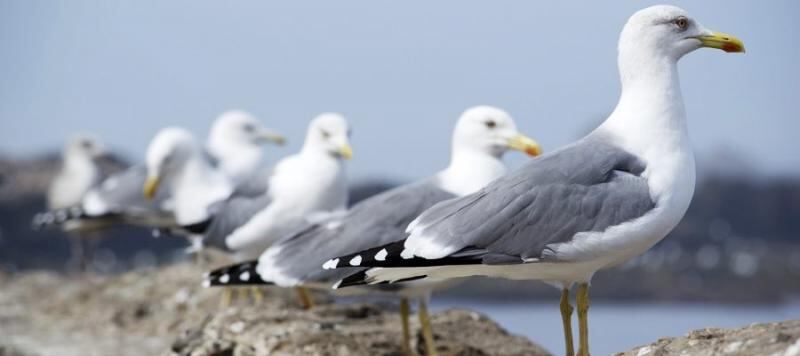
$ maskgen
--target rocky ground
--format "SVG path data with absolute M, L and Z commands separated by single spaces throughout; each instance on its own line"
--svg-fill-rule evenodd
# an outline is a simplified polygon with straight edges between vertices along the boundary
M 0 356 L 16 355 L 214 355 L 401 355 L 399 318 L 394 306 L 362 303 L 334 304 L 324 295 L 314 295 L 319 304 L 313 310 L 304 311 L 297 304 L 293 290 L 267 289 L 264 300 L 257 306 L 241 298 L 232 307 L 221 308 L 219 290 L 202 289 L 197 268 L 186 263 L 156 270 L 132 272 L 112 277 L 64 277 L 48 272 L 29 272 L 12 277 L 0 275 Z M 771 324 L 756 324 L 735 330 L 713 329 L 693 331 L 683 337 L 666 338 L 621 354 L 625 356 L 664 355 L 767 355 L 800 356 L 800 320 Z M 441 355 L 548 355 L 547 351 L 528 340 L 508 333 L 491 320 L 475 312 L 464 310 L 450 310 L 432 315 L 436 341 Z M 423 353 L 418 323 L 412 319 L 417 351 Z
M 319 305 L 311 311 L 300 310 L 292 290 L 268 289 L 261 305 L 255 306 L 240 297 L 233 307 L 220 308 L 220 290 L 202 289 L 197 268 L 189 265 L 177 265 L 164 269 L 129 273 L 114 277 L 65 278 L 47 272 L 25 273 L 13 278 L 0 278 L 0 355 L 241 355 L 401 355 L 399 317 L 392 307 L 367 304 L 332 305 L 324 295 L 315 295 Z M 524 338 L 510 334 L 482 315 L 466 310 L 450 310 L 432 315 L 436 339 L 441 355 L 544 355 L 548 352 Z M 418 323 L 412 321 L 413 330 L 419 330 Z M 421 346 L 421 336 L 417 335 L 415 343 Z
M 636 348 L 630 351 L 617 354 L 622 356 L 698 355 L 759 355 L 782 356 L 800 356 L 800 319 L 778 323 L 762 323 L 750 325 L 739 329 L 727 329 L 711 328 L 692 331 L 683 337 L 663 338 L 649 345 Z

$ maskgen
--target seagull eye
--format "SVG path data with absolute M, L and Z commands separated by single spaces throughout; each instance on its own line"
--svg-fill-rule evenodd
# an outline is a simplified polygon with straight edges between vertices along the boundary
M 321 135 L 323 138 L 324 139 L 329 139 L 331 135 L 328 131 L 324 130 L 321 130 Z
M 243 130 L 248 133 L 256 131 L 255 130 L 255 126 L 251 124 L 246 124 L 243 126 Z
M 685 17 L 681 16 L 681 17 L 676 18 L 673 22 L 677 28 L 681 31 L 683 31 L 687 29 L 689 24 L 689 20 Z
M 491 120 L 485 122 L 485 126 L 490 129 L 494 129 L 497 125 L 495 121 Z

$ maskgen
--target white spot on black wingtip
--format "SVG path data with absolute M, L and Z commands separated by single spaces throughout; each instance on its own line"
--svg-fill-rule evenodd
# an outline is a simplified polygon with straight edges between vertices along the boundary
M 374 259 L 377 261 L 385 261 L 388 254 L 388 251 L 384 248 L 383 247 L 374 257 Z
M 218 281 L 223 284 L 227 284 L 230 280 L 230 276 L 228 274 L 224 274 L 219 277 Z
M 249 281 L 251 276 L 249 271 L 244 271 L 239 275 L 239 279 L 245 282 Z
M 211 281 L 207 279 L 202 282 L 202 286 L 205 288 L 207 288 L 211 287 Z
M 337 266 L 339 262 L 339 258 L 335 258 L 327 261 L 323 264 L 323 269 L 330 270 L 335 269 Z
M 410 259 L 414 257 L 414 255 L 412 251 L 408 249 L 404 249 L 401 253 L 401 258 L 406 259 Z
M 362 261 L 362 257 L 359 255 L 354 256 L 349 262 L 350 265 L 353 266 L 360 266 L 360 265 Z
M 342 282 L 342 280 L 340 280 L 336 282 L 331 288 L 334 290 L 340 289 L 339 288 L 339 287 Z

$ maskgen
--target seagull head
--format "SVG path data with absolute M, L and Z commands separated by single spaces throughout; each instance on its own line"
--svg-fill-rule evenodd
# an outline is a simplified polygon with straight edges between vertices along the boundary
M 265 127 L 253 116 L 246 112 L 238 110 L 233 110 L 224 113 L 214 121 L 210 132 L 209 143 L 213 151 L 214 146 L 231 146 L 242 145 L 259 146 L 265 143 L 273 143 L 282 146 L 285 142 L 285 138 L 280 134 L 275 131 Z
M 323 113 L 314 118 L 309 126 L 303 150 L 322 152 L 329 154 L 335 157 L 348 160 L 352 158 L 353 152 L 349 140 L 351 132 L 347 121 L 342 115 L 335 113 Z
M 97 158 L 105 154 L 105 147 L 95 137 L 85 134 L 81 134 L 73 136 L 69 139 L 65 148 L 66 155 L 78 155 L 92 159 Z
M 538 156 L 541 152 L 540 144 L 519 132 L 513 119 L 506 111 L 495 107 L 487 106 L 476 106 L 466 110 L 459 119 L 454 130 L 453 139 L 453 150 L 477 151 L 499 157 L 509 149 L 522 151 L 532 156 Z
M 745 52 L 743 42 L 734 36 L 713 31 L 706 28 L 684 10 L 678 7 L 666 5 L 657 5 L 640 10 L 630 17 L 624 28 L 620 37 L 619 48 L 620 54 L 635 57 L 644 57 L 636 60 L 647 60 L 646 55 L 655 55 L 661 58 L 666 58 L 676 61 L 686 54 L 703 47 L 720 49 L 729 52 Z
M 161 183 L 166 177 L 170 177 L 178 171 L 182 169 L 183 165 L 194 155 L 199 153 L 200 149 L 193 135 L 188 131 L 184 129 L 176 127 L 168 127 L 159 131 L 149 144 L 147 151 L 145 163 L 147 171 L 147 178 L 143 188 L 143 192 L 146 198 L 151 199 L 155 196 Z

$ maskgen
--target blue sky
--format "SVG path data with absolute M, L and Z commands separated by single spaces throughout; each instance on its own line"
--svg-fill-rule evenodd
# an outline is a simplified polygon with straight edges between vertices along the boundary
M 653 2 L 413 1 L 153 1 L 44 1 L 12 0 L 0 2 L 0 153 L 31 155 L 58 148 L 66 135 L 76 131 L 91 131 L 133 159 L 140 159 L 150 137 L 163 125 L 182 125 L 205 137 L 210 121 L 224 109 L 245 108 L 290 138 L 290 146 L 267 151 L 271 161 L 293 152 L 300 146 L 308 120 L 321 111 L 344 112 L 354 127 L 353 144 L 357 155 L 349 167 L 355 178 L 380 175 L 409 179 L 427 175 L 447 164 L 451 128 L 462 110 L 476 104 L 496 105 L 509 111 L 522 129 L 551 150 L 572 141 L 597 124 L 615 106 L 619 89 L 616 67 L 616 41 L 622 25 L 633 12 Z M 683 59 L 680 70 L 692 136 L 701 165 L 718 157 L 736 158 L 762 175 L 800 175 L 800 104 L 800 50 L 798 44 L 800 3 L 789 1 L 739 1 L 677 2 L 708 28 L 734 34 L 745 40 L 746 55 L 731 55 L 704 49 Z M 518 165 L 524 158 L 514 155 L 509 161 Z

